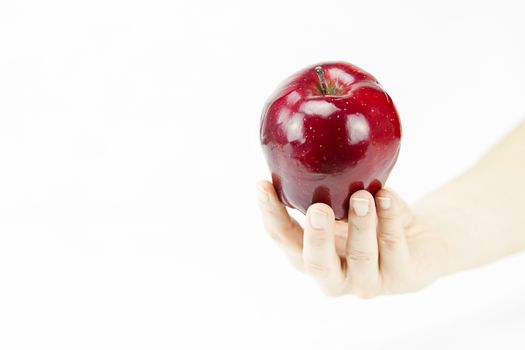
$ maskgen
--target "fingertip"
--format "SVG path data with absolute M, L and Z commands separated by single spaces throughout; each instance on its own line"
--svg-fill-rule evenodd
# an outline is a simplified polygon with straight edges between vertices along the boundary
M 284 206 L 278 197 L 274 187 L 272 183 L 266 180 L 261 180 L 256 183 L 257 194 L 261 204 L 262 203 L 265 203 L 273 205 L 277 205 L 278 204 Z
M 373 197 L 370 192 L 369 192 L 365 190 L 361 190 L 354 192 L 351 197 L 351 199 L 362 199 L 371 200 Z
M 307 214 L 308 214 L 314 211 L 321 212 L 329 216 L 334 217 L 335 215 L 332 209 L 329 205 L 322 203 L 315 203 L 311 205 L 310 205 L 308 209 L 307 210 Z
M 383 188 L 376 193 L 375 198 L 378 210 L 378 216 L 387 216 L 399 210 L 402 206 L 400 198 L 392 191 L 388 189 Z
M 260 190 L 265 192 L 269 192 L 273 187 L 273 186 L 269 181 L 265 180 L 258 180 L 256 184 L 256 188 Z
M 393 193 L 393 192 L 386 188 L 381 188 L 380 190 L 376 192 L 375 197 L 392 197 Z
M 393 200 L 400 200 L 400 197 L 393 191 L 387 188 L 382 188 L 375 194 L 375 198 L 380 197 L 389 198 Z
M 355 214 L 359 217 L 363 217 L 368 214 L 375 213 L 375 204 L 373 196 L 369 192 L 365 190 L 359 190 L 351 195 L 350 200 L 349 206 Z M 350 212 L 349 216 L 352 213 Z
M 381 190 L 376 193 L 375 199 L 377 204 L 377 206 L 379 211 L 388 210 L 391 208 L 392 204 L 392 195 L 386 190 Z
M 306 216 L 308 225 L 315 230 L 323 230 L 328 228 L 334 220 L 335 215 L 331 207 L 325 204 L 321 203 L 316 203 L 312 205 L 307 209 Z

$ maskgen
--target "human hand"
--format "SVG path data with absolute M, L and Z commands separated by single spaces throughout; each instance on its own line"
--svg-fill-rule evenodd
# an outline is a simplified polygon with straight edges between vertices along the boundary
M 434 233 L 419 219 L 413 213 L 397 195 L 386 189 L 382 189 L 373 197 L 369 192 L 362 190 L 354 193 L 350 199 L 348 221 L 335 221 L 332 209 L 327 205 L 319 203 L 311 205 L 307 211 L 304 231 L 298 222 L 290 217 L 285 207 L 279 200 L 272 184 L 267 181 L 260 181 L 258 185 L 258 200 L 266 230 L 273 239 L 283 250 L 294 267 L 314 277 L 320 285 L 324 293 L 329 296 L 337 296 L 352 294 L 364 298 L 369 298 L 384 294 L 409 292 L 417 290 L 429 284 L 446 271 L 449 247 L 445 239 Z

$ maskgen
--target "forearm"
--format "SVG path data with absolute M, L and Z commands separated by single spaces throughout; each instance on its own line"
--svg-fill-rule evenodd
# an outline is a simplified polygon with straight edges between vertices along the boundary
M 473 168 L 448 184 L 428 195 L 415 204 L 414 211 L 424 225 L 445 242 L 448 252 L 444 269 L 444 274 L 481 265 L 521 250 L 525 249 L 525 121 L 498 144 Z

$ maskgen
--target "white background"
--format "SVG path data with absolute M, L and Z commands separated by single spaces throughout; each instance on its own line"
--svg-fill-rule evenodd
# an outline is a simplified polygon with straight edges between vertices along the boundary
M 255 201 L 255 180 L 269 177 L 258 141 L 258 125 L 262 104 L 281 80 L 304 66 L 326 60 L 347 60 L 375 74 L 396 102 L 405 129 L 401 155 L 388 184 L 411 202 L 468 168 L 525 115 L 525 2 L 521 1 L 268 1 L 15 1 L 0 1 L 0 349 L 523 349 L 525 345 L 525 254 L 518 255 L 479 269 L 444 278 L 420 293 L 362 301 L 353 297 L 326 299 L 312 280 L 295 272 L 263 231 Z M 512 191 L 512 185 L 501 179 L 501 190 Z

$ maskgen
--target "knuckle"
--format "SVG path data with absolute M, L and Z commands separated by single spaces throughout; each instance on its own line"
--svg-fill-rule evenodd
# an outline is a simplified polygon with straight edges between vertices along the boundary
M 400 216 L 401 211 L 397 208 L 391 208 L 387 210 L 379 209 L 377 213 L 378 213 L 378 217 L 384 221 L 390 221 L 398 219 Z
M 348 251 L 347 258 L 349 261 L 360 262 L 371 262 L 377 260 L 378 255 L 376 254 L 378 253 L 368 252 L 356 249 L 351 249 Z
M 280 229 L 281 230 L 284 232 L 292 231 L 292 230 L 296 229 L 297 225 L 297 223 L 291 219 L 289 217 L 281 222 Z
M 306 241 L 308 242 L 306 243 L 314 247 L 318 247 L 322 246 L 326 243 L 328 238 L 325 232 L 311 232 L 307 237 Z
M 287 220 L 280 223 L 268 222 L 264 222 L 264 226 L 265 230 L 272 239 L 277 242 L 283 242 L 283 238 L 287 233 L 292 232 L 297 229 L 297 224 L 291 220 Z
M 379 238 L 380 243 L 385 247 L 389 248 L 393 248 L 398 245 L 402 242 L 404 238 L 402 234 L 392 232 L 384 231 L 380 233 Z
M 328 275 L 329 271 L 328 267 L 325 265 L 313 262 L 306 262 L 305 265 L 305 270 L 310 274 L 316 277 L 324 277 Z
M 274 231 L 270 231 L 269 234 L 272 240 L 277 243 L 280 244 L 284 243 L 283 242 L 283 239 L 281 235 Z
M 362 231 L 361 227 L 359 226 L 355 220 L 350 220 L 352 221 L 349 221 L 350 228 L 352 233 L 356 233 L 357 234 L 361 231 Z
M 276 242 L 282 242 L 282 236 L 279 230 L 276 230 L 275 227 L 266 223 L 264 223 L 264 227 L 266 232 L 270 238 Z
M 372 232 L 371 228 L 370 219 L 366 218 L 355 218 L 349 221 L 350 229 L 351 233 L 354 234 L 358 235 L 370 233 Z

